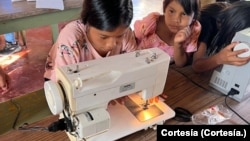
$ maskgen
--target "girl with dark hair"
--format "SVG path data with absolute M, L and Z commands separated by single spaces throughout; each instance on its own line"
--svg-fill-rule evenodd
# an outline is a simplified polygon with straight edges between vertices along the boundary
M 238 44 L 236 41 L 231 43 L 233 36 L 234 38 L 235 33 L 248 27 L 250 27 L 250 20 L 249 16 L 250 10 L 250 2 L 244 1 L 238 1 L 240 2 L 235 2 L 231 4 L 223 2 L 218 2 L 206 5 L 201 9 L 200 22 L 202 26 L 202 30 L 199 39 L 199 46 L 197 52 L 194 53 L 192 67 L 195 72 L 202 72 L 211 70 L 223 64 L 235 65 L 238 66 L 246 64 L 250 59 L 250 57 L 239 58 L 237 55 L 247 51 L 244 49 L 236 51 L 233 51 L 234 46 Z
M 130 27 L 131 22 L 133 17 L 133 9 L 132 0 L 84 0 L 83 3 L 81 16 L 79 20 L 73 21 L 67 24 L 61 31 L 56 42 L 52 47 L 47 58 L 46 64 L 45 75 L 44 73 L 45 80 L 55 80 L 55 68 L 61 66 L 80 62 L 90 60 L 106 57 L 123 53 L 130 52 L 136 50 L 137 45 L 136 44 L 133 32 Z
M 172 61 L 179 67 L 186 65 L 190 55 L 197 50 L 197 44 L 199 33 L 200 35 L 201 25 L 197 19 L 199 15 L 200 1 L 198 0 L 163 0 L 163 15 L 157 12 L 153 12 L 148 15 L 141 20 L 136 20 L 134 26 L 134 30 L 139 49 L 142 49 L 156 47 L 160 48 L 170 55 Z

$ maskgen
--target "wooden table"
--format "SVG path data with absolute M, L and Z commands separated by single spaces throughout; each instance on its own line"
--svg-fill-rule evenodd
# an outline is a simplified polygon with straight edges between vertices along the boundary
M 36 2 L 29 2 L 25 1 L 15 2 L 11 2 L 11 0 L 0 0 L 0 34 L 4 34 L 4 33 L 20 31 L 31 28 L 48 25 L 51 25 L 53 34 L 53 40 L 54 42 L 58 35 L 58 23 L 68 21 L 75 19 L 79 17 L 82 5 L 82 0 L 64 0 L 64 10 L 47 9 L 41 8 L 36 8 Z
M 171 65 L 169 71 L 165 88 L 164 93 L 168 96 L 166 99 L 166 103 L 172 108 L 181 107 L 187 109 L 192 113 L 196 113 L 209 107 L 214 105 L 221 104 L 225 105 L 225 95 L 223 95 L 217 91 L 211 88 L 208 84 L 211 74 L 211 72 L 206 73 L 202 74 L 197 74 L 193 72 L 190 66 L 182 68 L 177 68 L 173 65 Z M 19 115 L 16 121 L 16 125 L 26 122 L 31 123 L 30 127 L 38 126 L 42 127 L 46 127 L 53 122 L 58 120 L 58 116 L 52 116 L 49 111 L 43 92 L 43 90 L 17 99 L 12 100 L 12 104 L 14 103 L 18 106 L 20 110 Z M 0 140 L 14 140 L 25 141 L 32 140 L 47 141 L 48 139 L 51 141 L 69 141 L 68 137 L 64 131 L 55 132 L 39 131 L 28 131 L 12 130 L 0 136 Z M 125 137 L 120 139 L 119 141 L 156 141 L 156 131 L 152 129 L 148 129 L 137 132 Z M 243 117 L 248 121 L 250 121 L 250 98 L 247 99 L 240 103 L 230 98 L 226 101 L 228 101 L 228 105 L 236 111 Z M 2 103 L 5 104 L 5 109 L 0 109 L 0 113 L 4 112 L 6 113 L 4 118 L 0 117 L 1 128 L 5 127 L 6 123 L 12 123 L 10 119 L 16 119 L 15 110 L 12 111 L 12 114 L 8 114 L 11 108 L 14 109 L 11 103 Z M 247 124 L 235 114 L 234 114 L 231 119 L 226 121 L 220 124 L 230 124 L 234 125 L 239 124 Z M 180 122 L 173 119 L 170 119 L 165 122 L 166 125 L 189 125 L 193 122 Z

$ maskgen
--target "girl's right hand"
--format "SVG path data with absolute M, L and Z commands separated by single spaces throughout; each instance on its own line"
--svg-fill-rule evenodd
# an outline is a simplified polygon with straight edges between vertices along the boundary
M 233 49 L 238 43 L 239 42 L 234 42 L 228 45 L 224 48 L 217 54 L 215 55 L 219 58 L 217 59 L 219 63 L 217 64 L 225 64 L 239 66 L 243 65 L 249 62 L 250 58 L 250 56 L 248 57 L 238 57 L 239 54 L 249 51 L 247 49 L 243 49 L 235 51 L 233 51 Z
M 191 34 L 191 29 L 188 25 L 188 27 L 186 27 L 176 33 L 174 40 L 174 43 L 178 45 L 179 43 L 179 45 L 183 43 Z

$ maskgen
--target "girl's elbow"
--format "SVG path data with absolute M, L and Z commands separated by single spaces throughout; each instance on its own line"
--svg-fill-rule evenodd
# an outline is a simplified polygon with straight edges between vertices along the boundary
M 183 62 L 175 62 L 176 67 L 180 67 L 179 68 L 186 66 L 187 63 Z

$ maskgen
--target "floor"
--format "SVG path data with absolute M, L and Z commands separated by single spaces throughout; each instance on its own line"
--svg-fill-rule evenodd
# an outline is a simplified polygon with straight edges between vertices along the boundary
M 43 77 L 45 60 L 49 50 L 52 44 L 52 38 L 51 31 L 49 26 L 44 26 L 46 27 L 42 27 L 31 29 L 26 30 L 27 43 L 26 46 L 22 46 L 23 50 L 22 51 L 12 55 L 5 56 L 1 56 L 0 59 L 0 63 L 9 75 L 11 80 L 9 92 L 2 95 L 0 95 L 0 102 L 3 102 L 9 99 L 25 94 L 35 91 L 42 88 L 43 86 Z
M 42 27 L 30 29 L 25 30 L 26 34 L 27 45 L 23 49 L 21 52 L 12 55 L 6 56 L 0 56 L 0 63 L 9 75 L 11 79 L 10 91 L 4 94 L 0 94 L 0 102 L 3 102 L 15 97 L 30 93 L 43 88 L 44 79 L 43 78 L 44 70 L 44 66 L 47 54 L 50 49 L 52 45 L 52 38 L 51 31 L 49 26 Z M 161 4 L 162 6 L 162 0 L 154 0 L 152 5 L 152 1 L 144 0 L 133 0 L 134 12 L 134 17 L 132 21 L 131 25 L 133 25 L 135 20 L 145 16 L 148 13 L 152 11 L 157 11 L 162 12 Z

